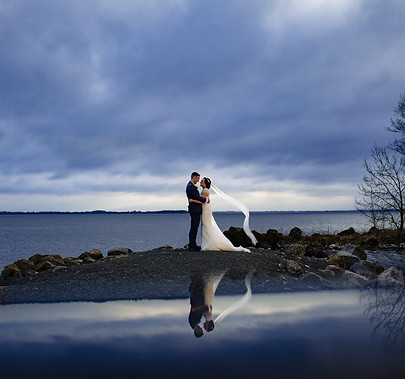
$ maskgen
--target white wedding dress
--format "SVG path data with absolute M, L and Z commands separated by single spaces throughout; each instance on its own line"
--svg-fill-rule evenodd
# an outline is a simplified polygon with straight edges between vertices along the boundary
M 250 252 L 250 250 L 241 246 L 235 247 L 228 238 L 227 239 L 218 226 L 213 216 L 211 207 L 210 203 L 206 203 L 202 205 L 202 216 L 201 220 L 202 224 L 202 236 L 201 249 L 207 251 L 235 251 Z M 209 195 L 209 190 L 205 188 L 202 193 L 207 192 Z

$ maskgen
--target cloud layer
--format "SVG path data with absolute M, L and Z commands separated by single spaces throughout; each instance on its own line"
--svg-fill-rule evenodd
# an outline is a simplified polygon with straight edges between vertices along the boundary
M 34 3 L 21 0 L 0 4 L 0 194 L 0 210 L 68 209 L 151 209 L 184 207 L 184 187 L 191 171 L 196 170 L 210 177 L 225 190 L 241 197 L 253 209 L 350 209 L 362 174 L 361 162 L 374 142 L 384 143 L 393 138 L 385 129 L 404 85 L 405 62 L 405 3 L 396 0 L 378 1 L 313 0 L 309 1 L 222 1 L 210 2 L 188 1 L 86 1 L 83 5 L 76 2 L 39 0 Z M 281 206 L 279 198 L 287 199 Z

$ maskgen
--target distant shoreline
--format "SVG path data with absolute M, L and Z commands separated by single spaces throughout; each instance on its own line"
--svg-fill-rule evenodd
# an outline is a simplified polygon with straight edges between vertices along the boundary
M 189 213 L 185 210 L 169 210 L 147 211 L 139 211 L 135 210 L 131 211 L 116 211 L 96 210 L 91 211 L 0 211 L 0 216 L 3 215 L 59 215 L 71 214 L 75 215 L 88 214 L 182 214 Z M 251 214 L 306 214 L 329 213 L 361 213 L 361 211 L 355 210 L 334 210 L 312 211 L 295 211 L 289 210 L 287 211 L 250 211 Z M 214 213 L 222 214 L 226 214 L 241 213 L 240 211 L 214 211 Z

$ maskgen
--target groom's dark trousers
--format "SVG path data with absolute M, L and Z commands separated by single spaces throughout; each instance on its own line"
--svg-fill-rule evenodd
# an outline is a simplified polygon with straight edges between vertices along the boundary
M 188 210 L 190 214 L 191 220 L 189 235 L 189 249 L 197 249 L 196 239 L 201 218 L 202 210 L 202 204 L 194 203 L 189 203 Z M 188 199 L 192 199 L 200 201 L 205 204 L 206 198 L 202 197 L 199 193 L 197 187 L 190 181 L 187 185 L 186 190 L 186 194 Z

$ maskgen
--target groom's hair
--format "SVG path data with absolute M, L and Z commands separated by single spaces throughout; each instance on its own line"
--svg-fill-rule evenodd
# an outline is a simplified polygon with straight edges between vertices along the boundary
M 196 176 L 200 176 L 201 175 L 197 172 L 192 172 L 191 177 L 191 179 Z

